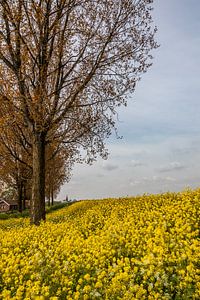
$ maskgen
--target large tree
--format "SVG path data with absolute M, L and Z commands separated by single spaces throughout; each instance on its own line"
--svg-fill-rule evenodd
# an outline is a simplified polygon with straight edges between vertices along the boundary
M 28 129 L 32 138 L 33 173 L 32 182 L 32 222 L 38 225 L 45 216 L 45 147 L 53 140 L 63 144 L 78 153 L 81 147 L 86 150 L 88 161 L 95 158 L 97 153 L 103 156 L 105 155 L 104 141 L 110 134 L 115 125 L 115 119 L 116 107 L 126 103 L 126 98 L 130 92 L 134 91 L 135 85 L 141 74 L 145 72 L 150 65 L 150 51 L 157 46 L 154 40 L 155 27 L 152 28 L 151 7 L 152 0 L 101 0 L 97 1 L 91 0 L 0 0 L 0 94 L 16 113 L 17 117 L 14 122 L 23 123 Z

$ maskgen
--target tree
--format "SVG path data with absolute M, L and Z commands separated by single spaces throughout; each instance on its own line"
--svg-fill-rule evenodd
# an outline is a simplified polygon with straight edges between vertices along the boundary
M 0 181 L 1 181 L 12 187 L 16 190 L 17 199 L 18 203 L 18 209 L 21 213 L 24 208 L 25 210 L 25 205 L 26 189 L 27 181 L 31 179 L 32 175 L 31 150 L 31 138 L 26 127 L 25 127 L 23 123 L 16 122 L 17 118 L 19 121 L 19 116 L 13 106 L 9 103 L 4 95 L 0 94 Z
M 7 116 L 5 125 L 0 127 L 0 183 L 5 184 L 16 191 L 14 194 L 18 201 L 18 209 L 20 213 L 25 207 L 25 200 L 31 198 L 27 198 L 27 192 L 30 188 L 32 176 L 32 168 L 31 163 L 32 159 L 31 146 L 28 141 L 28 137 L 24 130 L 26 128 L 18 128 L 11 118 Z M 54 203 L 54 198 L 58 193 L 62 184 L 70 178 L 71 164 L 72 161 L 70 152 L 66 153 L 67 150 L 54 143 L 48 145 L 46 152 L 46 192 L 46 196 L 49 200 L 49 206 Z M 1 109 L 1 102 L 0 104 L 0 111 Z
M 45 150 L 48 144 L 53 140 L 64 144 L 76 153 L 80 153 L 81 147 L 86 150 L 88 163 L 95 158 L 98 153 L 104 158 L 106 154 L 104 141 L 111 133 L 112 128 L 115 128 L 115 121 L 116 107 L 126 103 L 126 99 L 130 92 L 134 91 L 136 83 L 142 73 L 146 72 L 150 64 L 150 50 L 157 47 L 154 37 L 156 29 L 152 28 L 151 7 L 152 0 L 118 0 L 103 0 L 97 1 L 88 0 L 0 0 L 0 12 L 1 16 L 0 31 L 0 89 L 1 95 L 9 104 L 18 116 L 15 121 L 26 126 L 32 138 L 32 166 L 33 170 L 32 183 L 31 222 L 38 225 L 45 216 Z
M 18 201 L 18 209 L 20 213 L 25 207 L 25 199 L 32 199 L 26 196 L 30 196 L 30 188 L 32 176 L 32 165 L 31 167 L 32 156 L 30 140 L 26 127 L 21 127 L 13 121 L 13 116 L 8 109 L 7 117 L 3 114 L 6 104 L 2 100 L 0 103 L 0 119 L 4 121 L 3 127 L 0 122 L 0 182 L 10 187 L 15 189 L 15 197 Z M 49 205 L 54 203 L 54 198 L 58 193 L 62 184 L 70 178 L 71 165 L 72 161 L 72 154 L 60 145 L 54 142 L 53 142 L 46 148 L 46 196 L 49 200 Z
M 30 146 L 23 137 L 25 137 L 24 132 L 22 136 L 22 131 L 13 124 L 12 120 L 7 117 L 6 120 L 6 124 L 3 126 L 0 125 L 0 181 L 5 183 L 10 187 L 15 189 L 15 195 L 17 195 L 18 207 L 20 213 L 25 207 L 25 191 L 27 180 L 31 180 L 32 169 L 30 160 L 31 156 Z M 1 110 L 1 104 L 0 107 Z

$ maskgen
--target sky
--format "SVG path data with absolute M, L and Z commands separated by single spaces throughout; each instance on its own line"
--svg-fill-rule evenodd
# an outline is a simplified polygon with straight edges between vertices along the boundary
M 110 197 L 132 196 L 147 193 L 162 193 L 168 191 L 180 191 L 188 187 L 193 188 L 200 187 L 200 61 L 200 0 L 155 0 L 153 5 L 154 9 L 153 14 L 154 23 L 158 28 L 156 39 L 161 46 L 153 52 L 154 59 L 152 66 L 142 78 L 128 102 L 128 107 L 119 109 L 118 133 L 124 137 L 118 140 L 114 135 L 106 143 L 110 154 L 106 161 L 100 158 L 91 166 L 79 164 L 75 165 L 70 182 L 65 184 L 62 188 L 58 198 L 64 200 L 67 194 L 70 199 L 96 199 Z

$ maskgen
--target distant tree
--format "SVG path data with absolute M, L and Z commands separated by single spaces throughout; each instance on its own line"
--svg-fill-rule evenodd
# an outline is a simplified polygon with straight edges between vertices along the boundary
M 8 108 L 7 111 L 7 115 L 3 114 L 8 103 L 5 103 L 4 99 L 1 99 L 0 104 L 0 127 L 0 183 L 5 184 L 11 188 L 15 188 L 15 197 L 18 202 L 18 209 L 20 213 L 25 207 L 25 200 L 31 198 L 30 188 L 32 176 L 32 147 L 26 126 L 17 124 L 13 119 L 15 117 Z M 47 145 L 46 150 L 46 191 L 47 189 L 46 197 L 49 198 L 49 202 L 53 205 L 53 201 L 60 190 L 61 185 L 67 180 L 69 180 L 72 160 L 72 154 L 64 148 L 59 144 L 53 141 L 52 143 Z
M 30 180 L 32 175 L 31 159 L 31 155 L 30 146 L 26 144 L 22 136 L 21 129 L 19 133 L 19 129 L 13 124 L 12 120 L 7 118 L 6 123 L 3 127 L 0 123 L 0 181 L 5 183 L 10 188 L 14 188 L 16 192 L 15 193 L 15 200 L 17 197 L 18 205 L 18 209 L 21 213 L 25 206 L 25 192 L 27 180 Z M 0 104 L 0 111 L 1 109 L 1 103 Z
M 9 188 L 15 190 L 14 197 L 18 202 L 18 209 L 20 213 L 25 207 L 25 200 L 31 195 L 27 192 L 30 188 L 32 176 L 32 157 L 31 144 L 27 143 L 28 138 L 25 132 L 25 128 L 18 129 L 13 121 L 7 117 L 6 125 L 2 126 L 0 124 L 0 182 L 6 184 Z M 70 178 L 70 173 L 71 153 L 65 154 L 66 150 L 55 144 L 49 144 L 46 150 L 46 196 L 49 200 L 49 205 L 52 204 L 54 199 L 60 190 L 61 185 Z M 13 199 L 12 195 L 10 199 Z M 1 109 L 1 102 L 0 107 Z
M 25 204 L 26 190 L 27 180 L 30 180 L 32 176 L 32 159 L 31 141 L 30 143 L 31 138 L 26 127 L 23 123 L 18 122 L 14 121 L 19 117 L 19 115 L 14 108 L 10 103 L 5 96 L 0 93 L 0 181 L 4 182 L 9 186 L 15 188 L 18 204 L 18 209 L 20 212 L 25 208 Z
M 15 122 L 19 124 L 24 123 L 32 138 L 32 166 L 33 170 L 32 181 L 31 222 L 38 225 L 45 216 L 45 149 L 52 140 L 65 144 L 67 148 L 73 149 L 79 153 L 81 148 L 85 149 L 88 163 L 94 160 L 98 152 L 102 157 L 106 156 L 104 141 L 115 127 L 115 120 L 116 108 L 122 104 L 126 105 L 126 97 L 135 90 L 135 85 L 141 74 L 145 72 L 150 65 L 150 50 L 157 47 L 154 37 L 155 28 L 152 28 L 151 7 L 152 0 L 108 0 L 95 1 L 91 0 L 0 0 L 0 94 L 9 104 L 11 111 L 16 112 Z

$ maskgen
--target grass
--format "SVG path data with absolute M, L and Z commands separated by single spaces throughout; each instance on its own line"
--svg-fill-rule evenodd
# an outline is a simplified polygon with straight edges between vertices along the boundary
M 21 213 L 17 211 L 11 211 L 4 213 L 6 212 L 1 212 L 0 215 L 0 220 L 6 220 L 12 218 L 20 218 L 29 217 L 30 213 L 29 209 L 26 209 Z M 70 205 L 72 203 L 57 202 L 52 206 L 48 207 L 47 205 L 46 208 L 46 212 L 47 214 L 60 209 L 66 207 Z

